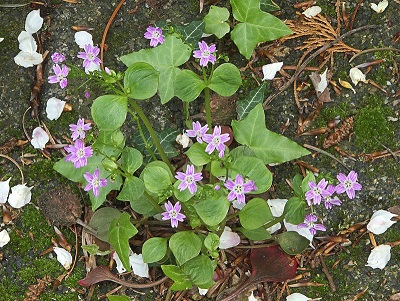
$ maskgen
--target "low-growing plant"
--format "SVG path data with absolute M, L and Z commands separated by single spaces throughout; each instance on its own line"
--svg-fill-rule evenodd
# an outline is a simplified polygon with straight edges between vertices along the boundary
M 163 229 L 157 236 L 145 236 L 141 247 L 142 261 L 146 264 L 159 265 L 166 276 L 173 280 L 172 290 L 184 290 L 195 286 L 207 290 L 215 284 L 214 272 L 221 257 L 221 250 L 239 245 L 241 238 L 281 246 L 277 251 L 292 255 L 301 253 L 309 244 L 317 230 L 324 231 L 325 227 L 314 209 L 321 204 L 328 210 L 342 202 L 333 194 L 346 192 L 351 199 L 361 187 L 357 182 L 357 173 L 351 171 L 349 175 L 338 174 L 339 183 L 310 173 L 305 177 L 295 175 L 291 184 L 295 195 L 287 200 L 265 200 L 261 195 L 271 188 L 273 176 L 267 165 L 283 163 L 310 154 L 307 150 L 291 140 L 267 129 L 262 104 L 265 88 L 264 84 L 238 103 L 238 120 L 233 120 L 229 127 L 213 123 L 210 105 L 210 91 L 224 97 L 237 93 L 242 81 L 240 71 L 226 55 L 217 51 L 216 45 L 202 39 L 204 32 L 220 39 L 225 38 L 228 33 L 242 55 L 248 59 L 258 43 L 273 40 L 292 33 L 283 22 L 261 9 L 259 0 L 244 1 L 231 0 L 232 14 L 236 24 L 232 30 L 228 23 L 231 14 L 227 8 L 212 6 L 204 19 L 182 26 L 166 23 L 148 27 L 144 37 L 150 40 L 150 48 L 124 55 L 120 59 L 127 67 L 126 71 L 117 73 L 107 68 L 100 71 L 99 48 L 88 41 L 77 57 L 83 59 L 84 73 L 75 67 L 62 64 L 66 58 L 60 53 L 53 54 L 54 74 L 48 79 L 65 89 L 69 72 L 80 73 L 102 85 L 108 94 L 97 97 L 90 108 L 94 124 L 85 123 L 83 118 L 71 125 L 72 141 L 65 149 L 69 154 L 55 164 L 54 168 L 71 181 L 81 183 L 89 194 L 94 215 L 89 225 L 99 239 L 110 242 L 125 270 L 131 271 L 131 248 L 129 240 L 136 235 L 141 227 L 157 225 Z M 175 97 L 183 101 L 187 129 L 180 136 L 182 148 L 189 147 L 184 153 L 185 163 L 178 165 L 170 162 L 178 154 L 175 140 L 178 132 L 171 130 L 156 132 L 140 106 L 140 101 L 153 97 L 157 93 L 163 105 Z M 190 119 L 188 105 L 203 93 L 207 121 L 203 124 Z M 109 207 L 102 207 L 110 191 L 117 191 L 116 200 L 129 203 L 134 215 Z M 126 122 L 128 114 L 136 124 L 137 132 L 134 145 L 130 145 L 121 129 Z M 283 279 L 257 269 L 252 280 Z M 184 69 L 184 64 L 194 58 L 200 65 L 199 69 Z M 275 234 L 276 226 L 284 220 L 287 231 Z M 265 0 L 263 8 L 277 9 Z

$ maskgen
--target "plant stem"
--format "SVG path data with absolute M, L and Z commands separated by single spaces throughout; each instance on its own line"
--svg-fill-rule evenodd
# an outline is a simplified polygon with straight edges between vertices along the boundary
M 7 159 L 13 163 L 19 170 L 21 175 L 21 183 L 24 184 L 24 175 L 22 169 L 18 163 L 12 158 L 6 155 L 0 154 L 0 157 L 6 158 Z
M 271 221 L 267 223 L 263 226 L 266 230 L 267 229 L 272 226 L 284 220 L 284 215 L 283 215 L 279 217 L 278 217 Z
M 145 191 L 144 192 L 144 196 L 148 199 L 155 209 L 157 209 L 160 213 L 164 212 L 164 211 L 155 199 L 149 194 Z
M 207 124 L 210 132 L 212 131 L 212 122 L 211 115 L 210 98 L 210 90 L 207 86 L 204 90 L 205 103 L 206 119 Z
M 167 165 L 173 174 L 174 170 L 174 169 L 170 163 L 168 158 L 161 145 L 160 141 L 157 136 L 157 135 L 149 121 L 144 113 L 138 105 L 134 99 L 129 98 L 130 103 L 138 115 L 141 120 L 142 120 L 150 134 L 151 137 L 161 157 L 163 162 L 167 164 Z

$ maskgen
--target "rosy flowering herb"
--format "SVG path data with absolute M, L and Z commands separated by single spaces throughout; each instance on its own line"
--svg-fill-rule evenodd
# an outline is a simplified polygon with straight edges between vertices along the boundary
M 69 145 L 63 148 L 69 153 L 65 158 L 65 161 L 74 163 L 74 167 L 79 168 L 87 165 L 87 158 L 91 157 L 93 155 L 93 151 L 91 147 L 92 146 L 85 147 L 84 142 L 81 140 L 77 139 L 74 145 Z
M 56 52 L 55 53 L 51 55 L 51 57 L 52 61 L 56 64 L 64 62 L 66 58 L 65 57 L 65 56 L 60 53 Z
M 253 180 L 251 180 L 244 182 L 243 178 L 240 174 L 237 174 L 234 182 L 230 179 L 227 180 L 224 185 L 226 188 L 230 190 L 230 191 L 227 197 L 228 200 L 231 201 L 237 200 L 239 204 L 244 204 L 245 202 L 245 193 L 247 193 L 258 189 L 255 185 Z
M 362 185 L 357 182 L 358 174 L 354 171 L 350 171 L 349 175 L 347 176 L 341 173 L 337 174 L 337 178 L 340 182 L 341 183 L 336 186 L 336 192 L 340 194 L 344 192 L 346 192 L 349 198 L 351 199 L 355 198 L 355 191 L 358 191 L 362 189 Z
M 146 31 L 144 35 L 145 38 L 150 40 L 150 46 L 154 47 L 158 45 L 159 44 L 163 44 L 164 40 L 164 36 L 162 34 L 162 29 L 158 27 L 149 26 L 146 30 Z
M 178 225 L 178 221 L 183 222 L 184 218 L 186 217 L 184 214 L 180 213 L 181 209 L 181 206 L 178 200 L 174 206 L 169 200 L 167 203 L 165 203 L 166 212 L 161 213 L 162 217 L 162 220 L 170 220 L 171 222 L 171 226 L 175 229 Z
M 338 206 L 340 206 L 342 202 L 341 201 L 337 196 L 332 197 L 335 192 L 336 187 L 332 185 L 328 185 L 328 186 L 326 189 L 326 191 L 328 191 L 330 195 L 326 196 L 323 198 L 324 204 L 326 209 L 332 209 L 333 205 Z
M 77 57 L 80 58 L 84 60 L 82 65 L 85 69 L 90 67 L 92 65 L 100 66 L 101 62 L 101 60 L 96 56 L 98 56 L 100 52 L 100 48 L 99 47 L 88 44 L 84 47 L 85 51 L 83 52 L 78 52 L 78 53 Z
M 208 62 L 212 64 L 214 64 L 216 60 L 216 57 L 212 54 L 216 52 L 216 46 L 212 43 L 209 47 L 206 42 L 202 41 L 198 43 L 199 47 L 200 50 L 195 50 L 193 53 L 193 57 L 201 59 L 200 60 L 200 66 L 207 66 Z
M 175 178 L 182 181 L 177 188 L 181 191 L 186 190 L 184 189 L 188 188 L 190 193 L 193 194 L 197 191 L 197 188 L 196 181 L 200 181 L 203 178 L 201 173 L 195 173 L 194 170 L 194 165 L 187 165 L 186 172 L 186 173 L 181 172 L 177 172 L 177 175 L 175 175 Z
M 196 140 L 200 143 L 204 142 L 203 141 L 202 139 L 205 134 L 207 133 L 208 129 L 208 125 L 201 126 L 200 122 L 198 121 L 192 123 L 193 127 L 193 129 L 191 130 L 187 130 L 186 132 L 187 136 L 192 137 L 196 137 Z
M 69 71 L 68 67 L 66 65 L 62 65 L 62 67 L 61 67 L 57 64 L 56 63 L 53 67 L 53 69 L 54 73 L 56 74 L 48 77 L 48 82 L 51 83 L 59 83 L 61 88 L 64 89 L 67 85 L 67 78 Z
M 72 138 L 74 141 L 78 139 L 78 138 L 83 139 L 84 139 L 86 135 L 85 132 L 86 131 L 90 129 L 91 129 L 91 125 L 88 123 L 85 124 L 84 118 L 79 118 L 77 124 L 71 124 L 69 125 L 70 129 L 73 133 L 72 134 Z
M 312 201 L 314 205 L 317 205 L 321 203 L 323 197 L 329 196 L 330 194 L 326 189 L 328 182 L 324 179 L 323 179 L 317 184 L 311 181 L 307 184 L 311 189 L 305 194 L 308 205 L 311 205 Z
M 225 133 L 221 135 L 221 126 L 215 126 L 214 129 L 213 134 L 204 134 L 203 139 L 208 144 L 205 150 L 208 154 L 211 154 L 216 148 L 219 152 L 219 156 L 221 159 L 224 155 L 224 152 L 226 147 L 224 143 L 229 141 L 230 139 L 229 134 Z
M 86 99 L 89 99 L 91 95 L 90 91 L 88 90 L 86 91 L 85 91 L 84 95 Z
M 317 230 L 320 231 L 326 231 L 326 229 L 324 225 L 322 224 L 317 224 L 318 217 L 316 215 L 312 214 L 307 214 L 303 223 L 301 223 L 296 227 L 301 228 L 308 228 L 311 234 L 314 235 L 315 235 Z
M 100 178 L 100 171 L 98 168 L 93 172 L 95 173 L 91 174 L 88 172 L 87 171 L 84 175 L 84 177 L 88 182 L 88 183 L 84 189 L 86 191 L 94 190 L 93 191 L 93 193 L 96 198 L 99 194 L 99 191 L 100 187 L 103 187 L 107 185 L 107 179 L 103 178 Z

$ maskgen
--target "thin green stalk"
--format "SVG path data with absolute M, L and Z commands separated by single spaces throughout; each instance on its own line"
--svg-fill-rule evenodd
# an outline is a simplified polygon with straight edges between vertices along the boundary
M 276 224 L 284 220 L 284 215 L 283 215 L 279 217 L 278 217 L 271 221 L 267 223 L 263 226 L 265 229 L 269 229 L 267 228 L 271 227 Z
M 210 90 L 207 86 L 204 90 L 204 99 L 206 115 L 206 120 L 209 130 L 208 132 L 211 133 L 212 125 L 211 113 L 210 100 Z M 203 66 L 202 68 L 203 74 L 203 78 L 205 85 L 208 85 L 209 80 L 211 79 L 212 74 L 211 72 L 210 78 L 207 78 L 206 70 Z
M 145 136 L 139 119 L 135 113 L 129 109 L 128 110 L 128 111 L 132 116 L 135 120 L 138 127 L 139 133 L 142 139 L 146 149 L 150 154 L 153 159 L 153 160 L 157 160 L 155 153 L 153 151 L 147 141 Z
M 171 172 L 174 172 L 174 169 L 170 163 L 168 158 L 163 149 L 155 131 L 144 113 L 138 105 L 134 99 L 129 98 L 130 103 L 137 114 L 142 121 L 145 125 L 150 134 L 151 137 L 158 151 L 161 156 L 163 162 L 167 164 L 168 167 L 170 168 Z

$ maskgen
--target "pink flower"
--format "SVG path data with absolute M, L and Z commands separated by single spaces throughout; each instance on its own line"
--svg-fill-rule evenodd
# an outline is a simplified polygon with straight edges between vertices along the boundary
M 337 196 L 333 197 L 333 195 L 335 192 L 336 187 L 332 185 L 328 185 L 328 186 L 326 189 L 326 191 L 328 191 L 330 195 L 323 197 L 324 204 L 326 209 L 332 209 L 333 205 L 338 206 L 340 206 L 342 202 L 339 200 Z
M 74 141 L 79 138 L 82 139 L 84 139 L 86 135 L 85 136 L 85 131 L 91 129 L 91 125 L 89 123 L 85 124 L 84 118 L 79 118 L 77 124 L 71 124 L 69 125 L 70 129 L 73 133 L 72 134 L 72 138 Z
M 48 82 L 51 83 L 59 83 L 61 88 L 64 89 L 67 85 L 67 78 L 69 71 L 68 67 L 66 65 L 62 65 L 62 67 L 61 67 L 57 64 L 56 63 L 53 67 L 53 69 L 54 73 L 56 74 L 48 77 Z
M 216 50 L 216 46 L 212 43 L 209 47 L 206 42 L 202 41 L 198 43 L 199 47 L 200 50 L 195 50 L 192 55 L 196 58 L 200 58 L 200 66 L 207 66 L 208 62 L 212 64 L 214 64 L 216 60 L 216 57 L 212 54 L 217 51 Z
M 210 154 L 216 149 L 219 151 L 219 156 L 221 159 L 224 155 L 224 152 L 226 147 L 224 143 L 229 141 L 230 139 L 229 134 L 225 133 L 226 134 L 221 134 L 221 126 L 215 126 L 214 129 L 213 134 L 204 134 L 203 139 L 208 144 L 205 150 L 206 152 Z
M 234 201 L 236 198 L 238 202 L 240 204 L 244 204 L 245 202 L 245 196 L 244 194 L 257 189 L 255 185 L 253 180 L 250 180 L 244 183 L 243 177 L 239 174 L 237 174 L 234 182 L 230 179 L 229 179 L 225 182 L 224 186 L 230 190 L 231 190 L 226 198 L 230 201 Z
M 90 91 L 88 90 L 86 91 L 85 91 L 84 95 L 86 99 L 89 99 L 91 95 Z
M 99 47 L 88 44 L 84 46 L 85 51 L 83 52 L 78 52 L 78 53 L 77 57 L 83 59 L 83 64 L 82 64 L 85 69 L 86 70 L 93 71 L 92 68 L 100 66 L 101 62 L 101 60 L 96 56 L 98 56 L 100 52 L 100 48 Z
M 187 136 L 192 137 L 196 137 L 196 140 L 200 143 L 202 143 L 203 142 L 202 137 L 207 133 L 208 129 L 208 125 L 206 123 L 206 125 L 202 127 L 199 121 L 197 121 L 192 123 L 193 127 L 193 129 L 191 130 L 187 130 L 186 132 Z
M 157 27 L 149 26 L 147 29 L 147 30 L 144 35 L 144 36 L 146 39 L 150 39 L 150 46 L 154 47 L 158 45 L 159 44 L 163 44 L 164 40 L 164 36 L 162 34 L 162 29 Z
M 311 189 L 305 194 L 308 205 L 311 205 L 311 201 L 313 200 L 313 204 L 316 205 L 320 204 L 323 196 L 324 197 L 331 195 L 329 194 L 331 193 L 326 190 L 328 183 L 325 179 L 323 179 L 317 184 L 311 181 L 307 184 Z
M 78 139 L 77 138 L 74 145 L 69 145 L 63 148 L 69 153 L 65 158 L 65 161 L 74 163 L 74 168 L 79 168 L 87 165 L 87 158 L 91 157 L 93 155 L 93 151 L 91 147 L 92 146 L 85 147 L 84 142 Z
M 312 214 L 307 214 L 303 223 L 300 224 L 296 227 L 301 228 L 308 228 L 310 233 L 313 235 L 315 235 L 317 230 L 322 231 L 326 231 L 326 229 L 324 225 L 322 224 L 318 224 L 314 223 L 317 222 L 318 218 L 316 215 Z
M 100 171 L 98 168 L 94 171 L 93 175 L 88 172 L 87 171 L 84 175 L 84 178 L 89 182 L 84 189 L 86 191 L 94 190 L 93 191 L 93 193 L 96 198 L 99 194 L 99 188 L 107 185 L 107 179 L 103 178 L 100 178 Z
M 56 64 L 64 62 L 66 58 L 65 57 L 65 56 L 60 53 L 56 52 L 51 56 L 52 61 Z
M 184 214 L 180 213 L 181 209 L 181 206 L 178 200 L 175 205 L 172 205 L 170 201 L 166 202 L 168 203 L 165 203 L 166 212 L 161 213 L 162 217 L 163 215 L 162 220 L 171 220 L 171 226 L 175 229 L 178 225 L 178 221 L 183 222 L 184 218 L 186 217 Z
M 336 192 L 340 194 L 344 192 L 346 192 L 349 198 L 351 199 L 355 198 L 355 191 L 358 191 L 362 189 L 362 185 L 358 183 L 357 182 L 358 174 L 354 171 L 350 171 L 349 175 L 345 176 L 344 174 L 340 173 L 337 175 L 337 179 L 341 182 L 336 187 Z
M 179 185 L 178 188 L 181 192 L 182 191 L 187 188 L 188 188 L 191 194 L 194 194 L 197 190 L 196 181 L 200 181 L 203 178 L 201 173 L 194 173 L 194 165 L 187 165 L 186 172 L 186 173 L 181 172 L 177 172 L 177 174 L 175 178 L 182 181 Z

